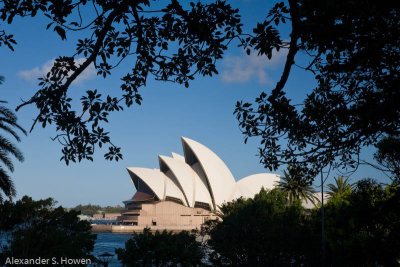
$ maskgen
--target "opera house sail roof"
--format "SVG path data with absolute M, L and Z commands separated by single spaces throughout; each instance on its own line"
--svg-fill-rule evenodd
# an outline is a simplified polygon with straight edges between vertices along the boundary
M 188 207 L 202 207 L 211 210 L 217 210 L 224 202 L 228 202 L 240 197 L 248 198 L 252 197 L 260 191 L 261 187 L 268 189 L 272 189 L 280 179 L 278 175 L 267 173 L 263 173 L 251 175 L 236 181 L 226 164 L 212 151 L 203 145 L 189 138 L 181 137 L 184 156 L 172 152 L 172 157 L 159 155 L 159 169 L 154 169 L 131 167 L 127 168 L 137 192 L 133 198 L 128 201 L 151 200 L 168 200 L 176 202 Z

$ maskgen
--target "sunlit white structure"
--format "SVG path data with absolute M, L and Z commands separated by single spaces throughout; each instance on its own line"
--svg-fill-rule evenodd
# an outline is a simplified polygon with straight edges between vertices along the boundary
M 236 181 L 226 165 L 213 151 L 192 139 L 181 137 L 184 156 L 172 152 L 172 157 L 159 155 L 159 169 L 152 169 L 132 167 L 127 168 L 128 172 L 137 191 L 133 198 L 125 202 L 126 210 L 119 219 L 125 223 L 140 225 L 199 225 L 212 216 L 212 212 L 217 211 L 222 204 L 241 197 L 248 198 L 253 197 L 261 188 L 272 189 L 280 179 L 278 175 L 266 173 L 251 175 Z

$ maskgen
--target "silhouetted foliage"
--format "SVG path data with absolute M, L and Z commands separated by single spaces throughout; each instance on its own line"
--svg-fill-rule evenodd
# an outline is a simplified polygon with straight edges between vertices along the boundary
M 202 261 L 204 254 L 201 244 L 196 241 L 196 235 L 185 231 L 178 233 L 169 232 L 165 230 L 161 232 L 157 231 L 153 234 L 151 232 L 149 228 L 145 228 L 143 233 L 134 233 L 131 239 L 126 242 L 125 248 L 115 249 L 119 260 L 126 266 L 203 266 Z
M 221 217 L 222 221 L 210 221 L 206 223 L 204 231 L 210 235 L 210 240 L 207 242 L 213 252 L 210 259 L 212 263 L 219 266 L 310 266 L 319 261 L 319 240 L 312 230 L 309 218 L 305 215 L 299 200 L 294 200 L 292 204 L 287 204 L 286 194 L 279 189 L 268 191 L 262 190 L 252 199 L 238 199 L 221 207 L 222 213 Z
M 0 234 L 3 234 L 7 241 L 3 246 L 0 255 L 0 262 L 4 263 L 7 257 L 15 257 L 28 259 L 40 257 L 51 259 L 56 256 L 57 260 L 61 257 L 78 258 L 92 258 L 90 254 L 93 249 L 96 235 L 91 233 L 91 227 L 89 222 L 83 221 L 79 221 L 76 211 L 65 212 L 62 206 L 55 208 L 55 202 L 50 198 L 43 200 L 35 201 L 25 195 L 22 199 L 16 202 L 6 201 L 0 205 Z
M 0 204 L 3 199 L 2 191 L 5 196 L 10 198 L 16 195 L 16 193 L 13 182 L 7 170 L 7 169 L 12 172 L 14 171 L 14 165 L 10 156 L 10 155 L 14 156 L 17 160 L 21 161 L 25 160 L 22 153 L 11 141 L 3 135 L 3 132 L 10 135 L 19 142 L 20 138 L 16 131 L 16 129 L 20 131 L 24 134 L 27 132 L 17 123 L 17 116 L 9 109 L 2 104 L 8 103 L 6 101 L 0 100 L 0 128 L 2 131 L 0 135 L 0 164 Z M 4 81 L 4 77 L 0 75 L 0 85 Z
M 379 168 L 382 170 L 390 173 L 393 180 L 395 180 L 397 184 L 400 184 L 400 137 L 396 136 L 389 136 L 391 137 L 386 137 L 379 141 L 376 146 L 378 150 L 374 155 L 375 160 L 384 168 Z
M 240 126 L 245 136 L 245 142 L 250 137 L 259 136 L 261 140 L 259 151 L 260 158 L 265 167 L 275 171 L 282 164 L 302 164 L 308 167 L 311 179 L 324 167 L 330 165 L 336 168 L 356 167 L 359 162 L 358 156 L 362 147 L 375 144 L 384 135 L 399 135 L 400 123 L 400 64 L 400 16 L 400 3 L 389 1 L 370 1 L 366 4 L 356 1 L 289 0 L 287 4 L 283 2 L 277 3 L 269 13 L 265 21 L 258 24 L 254 31 L 254 35 L 245 40 L 246 49 L 251 47 L 259 53 L 271 57 L 273 49 L 289 48 L 282 76 L 270 94 L 264 92 L 256 99 L 254 104 L 238 102 L 235 111 Z M 314 74 L 317 85 L 306 97 L 300 105 L 287 98 L 285 87 L 292 67 L 295 63 L 295 56 L 301 52 L 310 55 L 310 65 L 302 67 Z M 289 42 L 283 41 L 277 28 L 280 24 L 290 22 L 292 29 Z
M 355 186 L 354 191 L 348 190 L 342 193 L 335 194 L 329 200 L 325 207 L 326 227 L 327 261 L 327 266 L 399 266 L 398 260 L 400 256 L 400 187 L 395 185 L 388 186 L 384 188 L 371 179 L 367 179 L 359 181 Z M 320 224 L 320 216 L 317 211 L 315 214 L 316 230 Z
M 125 266 L 161 266 L 182 264 L 183 266 L 200 265 L 205 251 L 207 251 L 208 262 L 214 266 L 322 266 L 320 245 L 321 235 L 320 227 L 321 217 L 319 207 L 305 211 L 298 198 L 291 204 L 287 202 L 287 194 L 278 188 L 268 191 L 263 189 L 252 199 L 241 198 L 221 206 L 220 219 L 206 222 L 202 227 L 201 234 L 210 236 L 203 249 L 195 240 L 195 236 L 185 232 L 176 235 L 166 231 L 153 235 L 148 228 L 141 234 L 134 234 L 133 238 L 126 243 L 125 249 L 116 249 L 119 258 Z M 384 187 L 371 179 L 363 179 L 353 186 L 345 186 L 346 190 L 339 191 L 332 195 L 325 206 L 326 236 L 326 255 L 325 266 L 397 266 L 400 253 L 400 186 L 396 184 Z
M 43 14 L 50 20 L 47 29 L 55 31 L 64 41 L 71 32 L 82 31 L 85 36 L 76 43 L 76 52 L 71 56 L 61 56 L 57 58 L 50 72 L 44 77 L 40 78 L 39 89 L 32 98 L 19 106 L 16 110 L 26 105 L 35 104 L 39 111 L 31 129 L 38 123 L 45 127 L 49 124 L 55 124 L 57 132 L 56 139 L 63 144 L 62 158 L 67 164 L 71 161 L 91 160 L 96 147 L 101 147 L 105 144 L 109 145 L 109 151 L 104 155 L 107 160 L 120 160 L 122 156 L 120 148 L 112 143 L 108 133 L 100 124 L 108 122 L 109 114 L 143 101 L 138 88 L 145 86 L 150 76 L 157 80 L 174 82 L 188 86 L 190 81 L 194 79 L 196 75 L 211 76 L 218 73 L 215 66 L 216 60 L 220 59 L 229 42 L 241 33 L 239 12 L 223 1 L 207 4 L 201 2 L 180 4 L 177 0 L 167 2 L 146 0 L 134 1 L 129 0 L 115 1 L 74 0 L 64 1 L 40 0 L 42 1 L 23 0 L 21 1 L 1 1 L 0 6 L 0 19 L 10 25 L 16 17 L 34 17 L 39 14 Z M 106 77 L 123 61 L 129 59 L 133 63 L 131 72 L 122 77 L 121 96 L 104 95 L 99 90 L 88 90 L 80 100 L 82 109 L 75 110 L 72 106 L 73 101 L 68 95 L 68 90 L 71 84 L 90 64 L 94 64 L 98 75 Z M 5 44 L 12 48 L 15 41 L 12 35 L 0 29 L 0 45 Z M 86 60 L 81 64 L 76 63 L 76 59 L 83 56 Z

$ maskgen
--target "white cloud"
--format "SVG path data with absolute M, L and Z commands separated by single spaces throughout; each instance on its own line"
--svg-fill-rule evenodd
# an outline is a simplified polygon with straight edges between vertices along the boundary
M 37 66 L 32 69 L 28 70 L 20 71 L 18 74 L 19 76 L 32 83 L 36 83 L 38 78 L 45 76 L 51 69 L 54 63 L 55 59 L 51 59 L 46 62 L 41 66 Z M 73 84 L 80 84 L 87 80 L 94 78 L 96 76 L 96 72 L 95 68 L 93 64 L 91 64 L 74 80 Z M 81 64 L 87 59 L 83 58 L 78 58 L 74 60 L 76 64 Z
M 267 70 L 275 69 L 278 66 L 285 60 L 287 53 L 287 49 L 282 49 L 278 52 L 274 50 L 270 61 L 266 56 L 258 56 L 254 50 L 250 55 L 245 54 L 244 52 L 242 56 L 233 56 L 229 55 L 224 58 L 223 63 L 224 69 L 222 72 L 221 77 L 223 82 L 230 83 L 244 83 L 256 79 L 258 83 L 265 84 L 271 84 L 272 82 L 271 78 L 267 75 Z

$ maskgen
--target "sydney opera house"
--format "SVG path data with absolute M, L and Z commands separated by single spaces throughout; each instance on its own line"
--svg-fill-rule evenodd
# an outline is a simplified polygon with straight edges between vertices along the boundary
M 263 173 L 251 175 L 236 181 L 226 164 L 212 151 L 203 145 L 191 139 L 182 137 L 183 156 L 173 152 L 171 157 L 159 155 L 159 169 L 153 169 L 134 167 L 126 168 L 137 191 L 131 200 L 124 201 L 125 209 L 119 218 L 120 223 L 125 224 L 143 226 L 199 226 L 207 220 L 215 218 L 214 214 L 224 202 L 228 202 L 240 197 L 249 198 L 259 192 L 261 188 L 272 189 L 280 178 L 276 174 Z

